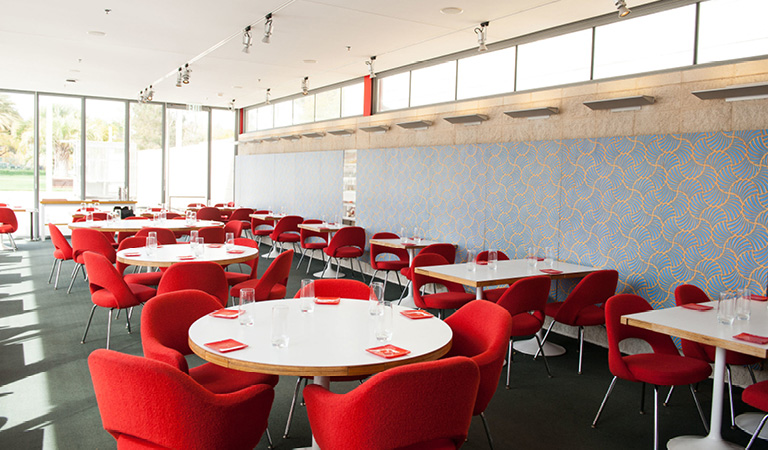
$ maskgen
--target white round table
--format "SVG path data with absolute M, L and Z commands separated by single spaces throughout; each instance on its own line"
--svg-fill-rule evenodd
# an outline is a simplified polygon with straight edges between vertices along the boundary
M 151 267 L 169 267 L 174 264 L 187 261 L 208 261 L 217 263 L 221 265 L 227 265 L 245 262 L 258 257 L 258 249 L 251 247 L 234 245 L 233 249 L 237 253 L 228 253 L 224 244 L 204 244 L 204 250 L 202 256 L 189 259 L 185 258 L 194 255 L 190 244 L 172 244 L 170 245 L 163 245 L 156 249 L 152 256 L 147 255 L 147 247 L 129 248 L 117 252 L 117 261 L 129 265 Z
M 111 232 L 137 232 L 143 228 L 162 228 L 174 231 L 182 231 L 197 230 L 206 227 L 223 227 L 225 223 L 217 221 L 197 221 L 189 225 L 183 220 L 167 220 L 163 221 L 143 220 L 126 220 L 108 221 L 79 222 L 69 223 L 68 227 L 73 230 L 82 228 L 87 229 L 96 229 L 100 231 Z

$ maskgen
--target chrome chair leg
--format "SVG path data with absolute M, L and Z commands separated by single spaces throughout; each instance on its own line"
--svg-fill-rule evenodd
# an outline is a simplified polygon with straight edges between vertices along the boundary
M 640 409 L 640 414 L 645 414 L 644 405 L 645 407 L 645 399 L 646 383 L 642 382 L 641 384 L 641 388 Z
M 301 377 L 298 377 L 294 391 L 293 395 L 286 425 L 283 437 L 285 439 L 289 438 L 289 432 L 293 416 L 298 395 L 302 379 Z
M 59 276 L 60 278 L 60 273 L 63 262 L 62 260 L 57 260 L 59 261 L 57 267 L 56 275 L 56 279 L 54 285 L 54 290 L 57 290 L 58 286 Z
M 375 269 L 371 277 L 371 281 L 369 283 L 369 287 L 375 281 L 376 275 L 377 274 L 379 270 L 377 269 Z
M 300 260 L 297 265 L 296 269 L 298 269 L 300 266 L 304 258 L 306 251 L 306 249 L 301 249 L 304 251 L 302 251 Z
M 698 411 L 700 418 L 704 426 L 705 430 L 708 435 L 709 432 L 709 426 L 697 397 L 696 393 L 694 389 L 693 385 L 689 385 L 691 392 Z
M 670 386 L 670 388 L 667 396 L 663 404 L 663 406 L 668 406 L 671 396 L 674 390 L 674 386 Z
M 480 413 L 480 414 L 489 443 L 489 446 L 491 450 L 493 450 L 493 442 L 489 427 L 486 418 L 484 414 L 484 412 Z
M 726 370 L 728 378 L 728 392 L 730 411 L 731 429 L 735 429 L 736 427 L 734 413 L 733 401 L 732 382 L 732 373 L 730 364 L 726 364 Z
M 269 430 L 268 426 L 265 431 L 266 436 L 268 441 L 268 448 L 270 449 L 274 449 L 274 445 Z
M 658 394 L 658 386 L 654 385 L 654 446 L 654 450 L 658 450 L 658 437 L 659 433 L 658 426 L 658 412 L 659 407 Z
M 583 354 L 584 332 L 584 328 L 580 325 L 578 330 L 579 336 L 579 357 L 578 370 L 578 374 L 582 374 L 582 366 Z
M 539 352 L 540 352 L 543 358 L 548 375 L 549 378 L 552 378 L 553 376 L 550 369 L 545 353 L 543 349 L 543 344 L 539 337 L 538 338 L 538 334 L 534 334 L 534 336 L 537 342 L 539 348 Z
M 95 303 L 92 307 L 86 326 L 81 342 L 81 344 L 84 344 L 92 319 L 95 310 L 97 306 Z
M 608 398 L 612 392 L 617 378 L 618 377 L 614 376 L 610 384 L 602 402 L 594 419 L 592 424 L 592 428 L 596 428 L 600 417 L 607 402 Z
M 106 349 L 109 350 L 111 333 L 112 321 L 112 316 L 113 308 L 110 308 L 108 315 L 107 334 Z
M 552 320 L 542 340 L 542 346 L 547 342 L 548 336 L 550 333 L 556 321 Z M 538 355 L 540 354 L 541 350 L 537 350 L 535 354 L 533 360 L 537 359 Z
M 752 383 L 755 384 L 756 382 L 756 380 L 754 372 L 751 366 L 749 365 L 746 366 L 748 370 L 752 380 Z
M 768 414 L 766 414 L 761 421 L 758 426 L 753 435 L 745 449 L 745 450 L 749 450 L 755 440 L 759 435 L 768 418 Z
M 366 283 L 366 281 L 361 261 L 358 259 L 356 259 L 358 263 L 358 265 L 362 279 L 363 283 Z M 352 267 L 352 264 L 351 265 Z
M 329 257 L 329 258 L 324 268 L 321 273 L 321 275 L 326 273 L 325 272 L 330 268 L 331 261 L 332 259 L 332 257 Z
M 510 339 L 508 344 L 507 361 L 507 362 L 506 385 L 505 386 L 507 390 L 511 389 L 510 384 L 510 377 L 511 367 L 512 361 L 513 339 Z
M 77 270 L 84 265 L 77 263 L 76 262 L 75 268 L 74 266 L 73 270 L 70 283 L 67 292 L 68 295 L 71 291 L 72 287 L 75 280 Z
M 49 285 L 52 281 L 53 275 L 58 262 L 60 261 L 59 259 L 55 258 L 54 258 L 49 277 L 48 283 Z

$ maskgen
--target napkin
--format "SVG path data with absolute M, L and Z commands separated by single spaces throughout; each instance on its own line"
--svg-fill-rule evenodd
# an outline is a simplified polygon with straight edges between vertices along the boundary
M 237 350 L 242 349 L 247 347 L 247 345 L 233 339 L 226 339 L 224 340 L 207 343 L 204 345 L 210 348 L 221 353 L 224 353 Z
M 124 256 L 127 257 L 136 257 L 141 256 L 141 253 L 139 252 L 131 252 L 127 253 L 124 253 Z
M 369 352 L 381 357 L 389 359 L 398 357 L 406 355 L 410 353 L 410 351 L 405 349 L 400 348 L 390 344 L 379 347 L 371 348 L 365 350 Z
M 560 274 L 564 272 L 560 270 L 550 269 L 540 269 L 540 273 L 541 272 L 549 274 Z
M 752 294 L 751 296 L 751 300 L 755 301 L 759 301 L 763 302 L 768 300 L 768 297 L 757 295 Z
M 226 253 L 230 254 L 243 254 L 244 252 L 244 250 L 238 249 L 234 249 L 226 251 L 228 252 Z
M 316 304 L 335 305 L 340 303 L 340 297 L 316 297 L 315 300 L 314 300 Z
M 486 261 L 476 261 L 476 264 L 479 265 L 486 265 L 489 263 Z
M 224 245 L 219 243 L 218 243 L 214 243 L 212 244 L 208 244 L 208 247 L 211 248 L 220 248 Z
M 194 260 L 195 258 L 194 256 L 190 255 L 181 255 L 177 257 L 177 259 L 185 261 L 188 260 Z
M 744 332 L 739 334 L 732 337 L 736 339 L 756 344 L 763 345 L 768 344 L 768 337 L 759 336 Z
M 681 305 L 683 308 L 700 311 L 706 311 L 711 310 L 714 308 L 711 306 L 703 305 L 695 303 L 689 303 L 687 304 Z
M 229 319 L 234 319 L 241 315 L 244 311 L 222 308 L 209 314 L 214 317 Z
M 434 317 L 431 313 L 421 310 L 405 310 L 400 313 L 410 319 L 422 319 Z

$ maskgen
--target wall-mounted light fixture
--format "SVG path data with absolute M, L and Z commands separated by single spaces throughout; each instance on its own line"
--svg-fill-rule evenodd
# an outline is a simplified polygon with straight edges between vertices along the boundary
M 270 104 L 271 87 L 266 89 L 265 100 L 266 104 Z
M 309 86 L 308 81 L 309 76 L 306 76 L 302 81 L 301 86 L 302 94 L 304 95 L 308 95 Z
M 183 84 L 188 84 L 190 83 L 191 69 L 190 70 L 189 65 L 187 62 L 184 67 L 183 75 L 182 76 L 182 80 Z
M 618 11 L 618 16 L 620 17 L 624 17 L 628 15 L 631 11 L 626 5 L 626 4 L 625 0 L 615 0 L 615 5 Z
M 478 49 L 479 52 L 483 52 L 487 50 L 487 44 L 486 46 L 487 36 L 487 28 L 490 22 L 486 21 L 480 24 L 480 27 L 475 28 L 474 30 L 477 35 Z
M 376 59 L 376 56 L 371 56 L 366 62 L 367 67 L 368 65 L 369 70 L 369 74 L 371 79 L 375 78 L 376 76 L 374 68 L 374 64 Z
M 272 13 L 268 13 L 265 17 L 264 32 L 264 36 L 262 39 L 262 43 L 269 44 L 271 41 L 271 37 L 273 33 L 273 26 Z
M 251 26 L 249 24 L 244 30 L 242 39 L 243 47 L 242 52 L 246 53 L 246 54 L 250 53 L 250 48 L 252 45 L 252 43 Z

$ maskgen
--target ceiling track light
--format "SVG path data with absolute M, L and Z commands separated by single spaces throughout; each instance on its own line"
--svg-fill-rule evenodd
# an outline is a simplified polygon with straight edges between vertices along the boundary
M 618 11 L 618 15 L 620 18 L 623 17 L 627 16 L 631 11 L 626 5 L 626 4 L 625 0 L 615 0 L 615 5 Z
M 179 67 L 176 82 L 176 87 L 182 87 L 183 85 L 183 76 L 182 69 L 183 68 Z
M 242 41 L 244 47 L 242 51 L 242 52 L 247 54 L 250 53 L 250 48 L 252 45 L 252 43 L 251 26 L 249 24 L 244 30 Z
M 273 32 L 273 28 L 272 13 L 268 13 L 265 17 L 264 32 L 264 36 L 261 41 L 266 44 L 270 44 L 271 37 Z
M 189 63 L 185 64 L 184 69 L 182 76 L 182 83 L 185 84 L 189 84 L 190 82 L 191 69 L 189 67 Z
M 308 95 L 309 88 L 308 79 L 309 78 L 308 76 L 303 78 L 301 85 L 302 93 L 304 95 Z
M 266 104 L 270 104 L 271 87 L 266 89 L 266 94 L 265 96 L 266 100 Z
M 232 99 L 228 106 L 229 111 L 235 111 L 236 109 L 235 105 L 236 99 Z
M 152 85 L 150 85 L 148 89 L 148 92 L 146 97 L 146 101 L 148 102 L 153 100 L 154 95 L 154 91 L 152 87 Z
M 374 64 L 376 59 L 376 56 L 372 56 L 365 62 L 367 66 L 368 64 L 369 70 L 369 74 L 371 79 L 374 79 L 376 76 L 374 68 Z
M 478 49 L 479 52 L 483 52 L 487 50 L 486 39 L 487 41 L 487 28 L 489 25 L 489 21 L 485 21 L 480 24 L 480 27 L 475 28 L 474 31 L 477 35 Z M 622 0 L 616 0 L 619 1 L 624 1 Z

